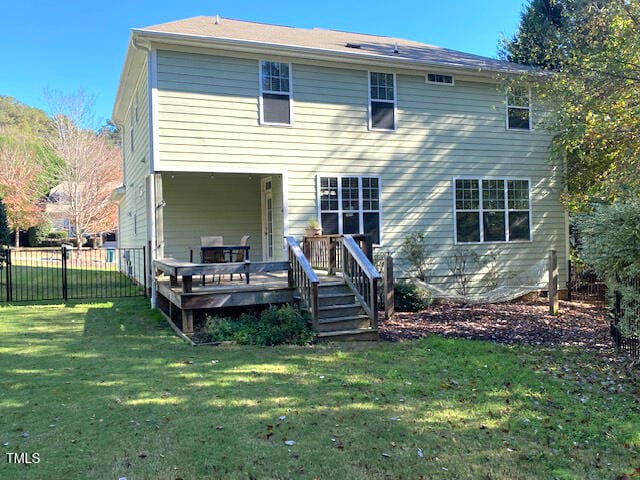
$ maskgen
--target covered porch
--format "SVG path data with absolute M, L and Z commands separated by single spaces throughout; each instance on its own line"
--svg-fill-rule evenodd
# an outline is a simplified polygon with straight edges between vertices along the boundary
M 201 262 L 201 237 L 214 236 L 223 237 L 223 245 L 238 245 L 242 237 L 248 236 L 248 257 L 254 261 L 275 261 L 284 259 L 284 246 L 283 239 L 286 232 L 286 195 L 282 173 L 173 172 L 163 172 L 156 175 L 156 230 L 158 250 L 155 258 L 171 258 L 175 260 Z

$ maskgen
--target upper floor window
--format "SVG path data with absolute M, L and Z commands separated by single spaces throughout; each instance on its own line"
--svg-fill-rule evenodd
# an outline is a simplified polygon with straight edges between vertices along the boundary
M 370 72 L 369 77 L 370 102 L 369 111 L 369 128 L 375 130 L 395 130 L 396 126 L 395 112 L 396 108 L 395 74 Z
M 134 151 L 134 131 L 133 124 L 130 129 L 130 149 L 133 154 Z
M 266 61 L 260 61 L 260 97 L 261 123 L 268 124 L 291 125 L 291 65 L 287 63 Z
M 531 112 L 530 91 L 528 88 L 518 87 L 513 87 L 507 94 L 507 129 L 524 130 L 531 130 Z
M 527 241 L 531 240 L 531 214 L 529 192 L 529 180 L 523 179 L 494 179 L 467 178 L 454 180 L 455 194 L 455 221 L 456 243 Z
M 319 203 L 320 217 L 323 234 L 367 234 L 374 244 L 380 244 L 381 220 L 380 181 L 378 177 L 356 176 L 330 176 L 319 178 Z
M 427 73 L 426 79 L 427 83 L 431 83 L 438 84 L 453 86 L 454 84 L 454 79 L 452 75 L 433 73 Z

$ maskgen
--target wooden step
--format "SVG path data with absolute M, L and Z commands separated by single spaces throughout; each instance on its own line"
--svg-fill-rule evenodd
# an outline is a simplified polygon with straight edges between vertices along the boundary
M 347 330 L 366 329 L 370 327 L 370 319 L 365 315 L 354 315 L 350 316 L 336 317 L 320 319 L 319 321 L 318 328 L 319 332 L 343 331 Z
M 362 307 L 360 303 L 354 303 L 350 304 L 343 304 L 320 307 L 319 310 L 319 318 L 322 319 L 334 317 L 343 317 L 357 315 L 363 313 Z
M 333 282 L 329 283 L 319 283 L 319 295 L 347 293 L 351 293 L 351 289 L 343 282 Z
M 325 332 L 319 332 L 317 335 L 317 341 L 320 342 L 343 341 L 378 341 L 378 333 L 377 329 L 353 329 L 351 330 L 345 330 Z
M 321 307 L 337 305 L 341 305 L 352 304 L 356 302 L 356 296 L 351 292 L 346 293 L 319 293 L 318 298 L 320 308 Z

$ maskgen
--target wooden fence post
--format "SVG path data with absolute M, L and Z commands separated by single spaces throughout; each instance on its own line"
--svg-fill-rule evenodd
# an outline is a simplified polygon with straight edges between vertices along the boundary
M 559 310 L 558 293 L 558 269 L 557 254 L 556 250 L 549 250 L 548 264 L 549 284 L 548 289 L 549 311 L 550 315 L 558 315 Z
M 394 293 L 393 257 L 388 254 L 385 258 L 383 271 L 384 277 L 384 305 L 385 319 L 391 319 L 395 312 Z

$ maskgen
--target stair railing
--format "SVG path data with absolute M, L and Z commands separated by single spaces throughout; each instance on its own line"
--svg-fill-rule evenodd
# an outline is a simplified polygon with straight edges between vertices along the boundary
M 341 258 L 343 278 L 361 303 L 370 320 L 370 325 L 372 329 L 377 329 L 377 292 L 378 282 L 381 278 L 381 274 L 377 271 L 375 267 L 355 241 L 351 235 L 345 235 L 337 240 Z
M 310 312 L 312 323 L 312 328 L 317 332 L 319 328 L 319 306 L 318 295 L 319 279 L 294 237 L 287 235 L 286 240 L 289 264 L 288 279 L 290 287 L 296 288 L 300 295 L 302 301 Z

